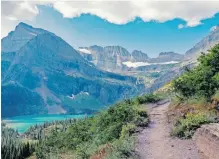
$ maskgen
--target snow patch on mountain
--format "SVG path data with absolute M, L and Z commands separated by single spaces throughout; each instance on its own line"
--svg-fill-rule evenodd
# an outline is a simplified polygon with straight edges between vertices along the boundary
M 37 34 L 30 32 L 29 34 L 34 35 L 32 36 L 37 36 Z
M 124 64 L 122 65 L 126 65 L 127 67 L 131 67 L 135 68 L 144 66 L 155 65 L 163 65 L 172 64 L 176 64 L 180 62 L 176 61 L 172 61 L 160 63 L 155 63 L 141 62 L 135 62 L 127 61 L 122 63 Z
M 80 48 L 79 51 L 83 53 L 90 54 L 91 54 L 91 51 L 87 49 L 83 48 Z

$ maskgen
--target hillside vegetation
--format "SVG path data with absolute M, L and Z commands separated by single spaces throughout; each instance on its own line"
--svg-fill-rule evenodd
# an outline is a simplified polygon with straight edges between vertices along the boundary
M 149 122 L 148 114 L 141 104 L 157 102 L 161 99 L 158 96 L 151 94 L 123 101 L 114 105 L 103 111 L 91 117 L 88 117 L 84 119 L 73 120 L 69 120 L 61 122 L 54 122 L 50 124 L 45 124 L 41 126 L 35 126 L 30 128 L 24 135 L 28 141 L 38 141 L 29 153 L 29 149 L 27 150 L 29 155 L 35 149 L 34 156 L 41 159 L 68 158 L 80 158 L 84 159 L 89 158 L 134 158 L 135 155 L 134 150 L 134 139 L 133 135 L 138 127 L 146 127 Z M 8 151 L 10 147 L 16 147 L 15 142 L 10 142 L 8 146 L 6 141 L 3 148 L 3 157 L 10 153 L 14 154 L 15 151 Z M 26 157 L 27 154 L 20 153 L 20 155 L 16 154 L 15 159 Z M 16 136 L 16 142 L 17 140 L 20 144 L 23 139 L 18 140 Z M 3 135 L 6 137 L 3 141 L 7 138 L 8 135 Z M 25 147 L 21 151 L 26 151 Z
M 172 82 L 172 85 L 176 96 L 174 106 L 169 110 L 179 114 L 175 123 L 175 127 L 172 134 L 182 138 L 190 138 L 194 134 L 195 130 L 203 124 L 214 122 L 218 122 L 218 110 L 219 102 L 218 98 L 219 80 L 219 43 L 210 50 L 208 54 L 202 53 L 198 60 L 198 66 L 192 69 L 186 69 L 186 72 L 181 76 Z
M 132 153 L 134 146 L 134 141 L 131 137 L 137 127 L 146 127 L 149 121 L 147 113 L 144 109 L 142 109 L 140 104 L 159 101 L 159 98 L 154 95 L 146 95 L 141 97 L 138 97 L 132 100 L 126 100 L 115 105 L 111 107 L 107 110 L 100 113 L 92 117 L 82 120 L 78 120 L 68 127 L 66 131 L 60 132 L 54 129 L 50 136 L 41 142 L 37 150 L 36 154 L 38 158 L 50 158 L 50 156 L 59 156 L 56 158 L 63 157 L 64 154 L 72 158 L 86 158 L 93 157 L 101 155 L 107 157 L 111 156 L 115 156 L 112 158 L 128 158 L 133 155 Z

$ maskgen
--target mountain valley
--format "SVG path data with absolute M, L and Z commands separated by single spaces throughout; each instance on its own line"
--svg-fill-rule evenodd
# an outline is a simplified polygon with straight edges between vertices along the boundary
M 210 49 L 212 45 L 219 42 L 219 31 L 218 27 L 191 49 L 184 55 L 172 52 L 161 52 L 157 58 L 151 58 L 146 54 L 141 51 L 135 50 L 131 53 L 126 49 L 120 46 L 107 46 L 103 47 L 95 45 L 88 47 L 79 47 L 78 51 L 73 48 L 62 39 L 54 34 L 48 31 L 30 26 L 24 23 L 20 23 L 8 36 L 2 39 L 2 58 L 1 62 L 2 66 L 2 92 L 3 117 L 20 115 L 69 113 L 75 114 L 86 113 L 90 114 L 99 110 L 117 101 L 140 94 L 153 92 L 163 86 L 164 84 L 178 76 L 183 72 L 185 67 L 192 67 L 196 60 L 198 50 L 206 50 Z M 18 94 L 14 92 L 15 89 L 20 90 Z M 38 101 L 35 105 L 30 101 Z M 13 101 L 7 102 L 13 97 Z M 27 98 L 31 100 L 23 102 Z M 10 112 L 11 108 L 16 111 Z M 20 111 L 22 107 L 25 111 Z

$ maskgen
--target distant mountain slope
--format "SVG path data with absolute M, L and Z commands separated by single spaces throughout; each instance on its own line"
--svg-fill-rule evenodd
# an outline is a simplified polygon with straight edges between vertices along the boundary
M 136 62 L 148 62 L 149 60 L 149 58 L 147 54 L 142 52 L 143 51 L 135 50 L 131 53 L 131 57 L 132 55 L 131 61 Z
M 91 63 L 84 59 L 81 55 L 62 39 L 54 34 L 40 29 L 36 29 L 25 24 L 21 23 L 16 28 L 14 32 L 9 34 L 9 37 L 2 39 L 2 44 L 5 48 L 2 54 L 3 58 L 1 62 L 3 64 L 2 71 L 2 85 L 7 89 L 7 93 L 3 92 L 2 96 L 4 99 L 2 105 L 2 113 L 5 116 L 18 115 L 33 114 L 33 111 L 36 110 L 34 114 L 43 113 L 80 113 L 85 112 L 89 113 L 115 102 L 126 97 L 133 96 L 138 93 L 140 88 L 145 89 L 136 83 L 136 78 L 127 76 L 123 76 L 116 74 L 105 72 L 98 69 Z M 27 100 L 34 100 L 35 96 L 37 96 L 42 99 L 43 103 L 40 107 L 32 103 L 26 104 L 19 101 L 19 96 L 30 98 Z M 9 106 L 9 103 L 12 97 L 15 101 L 13 105 L 16 111 L 12 114 L 7 111 Z M 11 43 L 16 43 L 16 47 L 8 49 Z M 30 31 L 36 35 L 26 38 Z M 14 41 L 11 39 L 26 39 L 21 42 Z M 81 106 L 74 107 L 73 103 L 81 103 Z M 18 96 L 16 93 L 17 85 L 18 85 L 20 90 Z M 28 91 L 33 93 L 34 95 L 25 96 Z M 78 98 L 81 93 L 87 94 L 82 98 Z M 15 57 L 11 58 L 11 53 Z M 18 98 L 13 98 L 16 94 Z M 29 110 L 26 112 L 27 106 Z M 98 107 L 94 105 L 96 103 Z
M 153 91 L 159 88 L 166 83 L 182 74 L 185 70 L 185 67 L 189 68 L 193 68 L 197 63 L 197 59 L 201 54 L 201 52 L 208 53 L 208 50 L 214 46 L 219 43 L 219 26 L 217 26 L 214 30 L 209 33 L 206 37 L 202 39 L 192 48 L 188 50 L 185 54 L 184 59 L 182 63 L 176 67 L 171 68 L 166 72 L 156 79 L 150 88 L 151 91 Z
M 110 72 L 113 70 L 121 70 L 123 67 L 122 62 L 131 60 L 131 54 L 124 48 L 120 46 L 109 46 L 103 47 L 94 45 L 94 46 L 87 47 L 83 47 L 79 48 L 79 52 L 81 53 L 84 58 L 93 63 L 99 68 Z
M 161 52 L 157 58 L 152 58 L 151 57 L 150 62 L 155 63 L 169 62 L 174 61 L 179 62 L 183 60 L 184 59 L 184 55 L 173 52 Z
M 192 48 L 188 50 L 185 54 L 185 59 L 186 61 L 191 60 L 189 61 L 193 60 L 196 60 L 197 58 L 201 53 L 201 52 L 205 52 L 209 50 L 211 48 L 216 44 L 219 43 L 219 26 L 218 26 L 212 31 L 211 31 L 209 35 L 208 35 L 199 42 Z

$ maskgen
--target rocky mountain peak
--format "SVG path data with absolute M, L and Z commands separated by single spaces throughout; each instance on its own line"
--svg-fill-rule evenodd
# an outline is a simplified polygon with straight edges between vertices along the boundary
M 179 54 L 172 51 L 168 51 L 170 52 L 162 52 L 158 54 L 160 55 L 156 58 L 152 58 L 151 61 L 152 62 L 159 62 L 157 63 L 161 62 L 165 62 L 178 61 L 183 61 L 184 57 L 184 55 Z
M 105 48 L 104 46 L 104 51 L 108 53 L 111 53 L 113 55 L 128 56 L 130 56 L 130 53 L 128 52 L 129 51 L 124 48 L 120 46 L 106 46 Z
M 93 45 L 88 48 L 96 52 L 102 52 L 103 51 L 103 47 L 97 45 Z
M 132 53 L 132 55 L 140 55 L 145 54 L 143 55 L 149 56 L 147 54 L 139 50 L 134 50 Z
M 143 51 L 135 50 L 132 52 L 132 60 L 135 62 L 144 62 L 148 61 L 149 58 L 147 54 L 142 52 Z
M 34 28 L 31 26 L 25 23 L 21 22 L 16 26 L 15 30 L 10 32 L 7 37 L 3 38 L 2 41 L 2 52 L 15 52 L 17 51 L 29 41 L 35 37 L 40 34 L 48 33 L 53 34 L 45 30 L 38 28 Z
M 169 52 L 163 52 L 159 53 L 159 56 L 168 56 L 177 55 L 181 55 L 172 51 Z
M 21 22 L 16 26 L 15 30 L 19 29 L 20 28 L 24 28 L 29 29 L 27 28 L 34 29 L 33 27 L 23 22 Z

